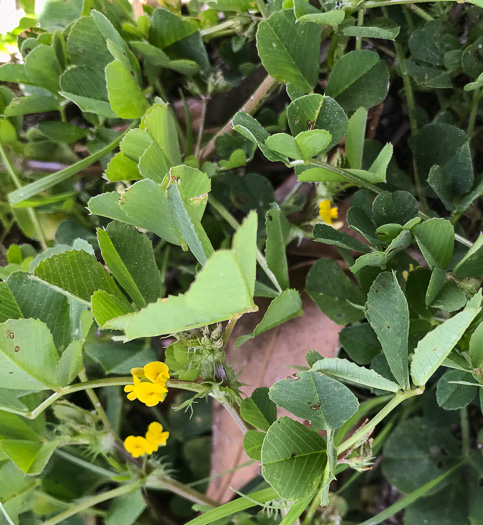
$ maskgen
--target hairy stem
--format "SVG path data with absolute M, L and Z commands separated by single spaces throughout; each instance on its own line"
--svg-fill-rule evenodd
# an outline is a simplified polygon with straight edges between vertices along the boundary
M 180 496 L 194 503 L 211 507 L 218 507 L 219 503 L 213 500 L 204 494 L 182 483 L 170 478 L 160 477 L 153 480 L 149 479 L 145 488 L 159 490 L 167 490 Z
M 369 436 L 369 435 L 376 426 L 402 402 L 416 395 L 422 394 L 424 390 L 424 387 L 418 387 L 417 389 L 398 392 L 380 412 L 370 421 L 364 425 L 338 447 L 337 447 L 336 452 L 338 456 L 355 445 L 360 441 Z
M 109 386 L 123 386 L 132 384 L 132 376 L 128 377 L 121 377 L 107 378 L 96 380 L 91 380 L 61 388 L 45 400 L 38 406 L 27 414 L 23 413 L 19 414 L 30 419 L 35 419 L 50 406 L 65 395 L 84 390 Z M 173 388 L 177 388 L 200 393 L 205 391 L 203 385 L 194 382 L 174 380 L 168 380 L 167 386 Z
M 101 420 L 103 424 L 106 431 L 113 433 L 112 426 L 102 405 L 97 395 L 92 388 L 87 388 L 86 393 L 90 400 L 97 414 Z M 88 378 L 84 369 L 78 376 L 83 383 L 88 382 Z

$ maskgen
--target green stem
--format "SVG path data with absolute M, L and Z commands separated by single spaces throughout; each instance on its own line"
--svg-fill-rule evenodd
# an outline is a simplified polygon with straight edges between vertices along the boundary
M 210 204 L 235 231 L 241 226 L 238 222 L 225 207 L 210 194 L 209 199 Z M 283 293 L 281 288 L 276 277 L 270 269 L 266 260 L 261 252 L 257 247 L 256 257 L 259 264 L 278 292 L 279 293 Z
M 56 392 L 50 396 L 34 409 L 26 414 L 20 414 L 29 419 L 35 419 L 51 405 L 64 396 L 76 392 L 94 388 L 99 388 L 109 386 L 123 386 L 132 384 L 132 377 L 115 377 L 113 378 L 107 378 L 96 380 L 92 380 L 76 384 L 61 388 Z M 173 380 L 169 380 L 167 385 L 172 388 L 177 388 L 200 393 L 205 391 L 205 387 L 198 383 L 186 381 Z
M 199 31 L 202 37 L 204 38 L 208 37 L 213 38 L 220 36 L 219 33 L 223 35 L 226 34 L 227 30 L 236 30 L 240 25 L 240 21 L 235 18 L 233 19 L 227 20 L 216 25 Z
M 43 525 L 55 525 L 63 522 L 70 517 L 88 510 L 91 507 L 103 502 L 135 491 L 144 484 L 140 481 L 135 483 L 121 486 L 106 492 L 104 492 L 93 497 L 87 499 L 76 505 L 71 507 L 65 511 L 58 514 L 52 518 L 44 522 Z
M 0 145 L 0 155 L 3 163 L 13 183 L 17 189 L 16 191 L 21 191 L 22 185 L 18 176 L 3 146 L 4 145 Z M 39 222 L 36 211 L 32 208 L 28 208 L 28 213 L 36 231 L 40 244 L 43 250 L 45 250 L 48 248 L 44 232 Z
M 318 490 L 312 501 L 303 521 L 303 525 L 309 525 L 312 521 L 315 514 L 320 503 L 320 493 Z
M 154 481 L 149 478 L 145 488 L 159 490 L 167 490 L 180 496 L 194 503 L 214 508 L 219 506 L 219 503 L 198 491 L 184 484 L 172 479 L 158 477 Z
M 92 388 L 87 388 L 86 393 L 90 400 L 97 414 L 101 420 L 104 426 L 104 429 L 110 433 L 113 433 L 113 431 L 111 423 L 107 416 L 107 415 L 97 395 Z M 84 370 L 79 373 L 78 377 L 83 383 L 88 382 L 88 378 Z
M 55 454 L 72 463 L 80 467 L 90 471 L 94 473 L 99 476 L 105 477 L 111 479 L 118 476 L 120 472 L 110 471 L 104 468 L 88 462 L 77 456 L 68 453 L 60 449 L 56 449 Z
M 357 21 L 357 25 L 358 27 L 362 27 L 364 22 L 364 9 L 360 9 L 358 12 Z M 358 36 L 357 38 L 356 36 L 356 42 L 355 49 L 357 50 L 361 50 L 362 46 L 362 37 Z
M 468 416 L 467 407 L 460 408 L 460 412 L 461 440 L 462 457 L 465 458 L 470 455 L 470 432 Z
M 412 3 L 408 3 L 410 4 L 407 4 L 407 8 L 414 12 L 417 15 L 421 18 L 426 21 L 431 21 L 435 19 L 425 11 Z
M 478 110 L 479 102 L 480 97 L 483 92 L 480 87 L 474 91 L 473 96 L 472 105 L 468 121 L 467 132 L 468 140 L 469 138 L 470 142 L 473 137 L 476 120 Z
M 202 104 L 200 122 L 194 156 L 198 158 L 200 153 L 203 135 L 205 126 L 207 106 L 208 104 L 208 97 L 204 96 L 202 98 Z
M 349 449 L 368 436 L 374 428 L 402 402 L 416 395 L 422 394 L 424 390 L 424 387 L 418 387 L 417 389 L 398 392 L 392 399 L 371 421 L 364 425 L 357 431 L 340 445 L 336 450 L 337 456 Z
M 241 431 L 244 436 L 249 429 L 247 425 L 241 416 L 237 408 L 232 405 L 228 400 L 219 400 L 220 402 L 230 415 L 233 419 Z
M 10 203 L 13 207 L 20 202 L 40 193 L 64 181 L 91 165 L 116 148 L 130 130 L 137 126 L 138 120 L 132 122 L 130 126 L 118 137 L 112 142 L 97 152 L 58 172 L 51 174 L 23 187 L 18 187 L 18 189 L 9 194 L 9 199 Z
M 266 6 L 264 0 L 256 0 L 256 3 L 259 11 L 261 15 L 264 19 L 267 18 L 267 11 Z
M 383 7 L 389 6 L 409 4 L 424 3 L 429 3 L 435 0 L 383 0 L 379 1 L 375 0 L 376 1 L 368 1 L 361 4 L 361 8 L 367 9 Z M 352 12 L 358 8 L 350 10 Z

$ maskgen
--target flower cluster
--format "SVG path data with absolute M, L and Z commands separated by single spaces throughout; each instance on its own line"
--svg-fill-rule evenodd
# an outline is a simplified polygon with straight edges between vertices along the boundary
M 319 213 L 322 220 L 328 225 L 332 225 L 332 219 L 338 219 L 338 207 L 331 207 L 331 203 L 329 199 L 325 199 L 320 202 L 319 207 Z
M 134 368 L 130 370 L 133 377 L 133 385 L 126 385 L 123 391 L 128 392 L 127 398 L 132 401 L 136 399 L 150 407 L 154 406 L 163 401 L 167 394 L 167 382 L 170 376 L 168 366 L 164 363 L 156 361 L 149 363 L 142 368 Z
M 163 432 L 163 428 L 161 424 L 157 422 L 152 422 L 149 426 L 145 436 L 146 437 L 129 435 L 125 440 L 124 445 L 125 448 L 135 459 L 146 454 L 149 455 L 158 450 L 159 446 L 165 446 L 170 432 Z

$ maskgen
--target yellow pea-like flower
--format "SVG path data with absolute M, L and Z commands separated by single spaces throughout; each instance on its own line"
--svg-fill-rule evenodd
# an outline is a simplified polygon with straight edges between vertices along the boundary
M 169 368 L 164 362 L 155 361 L 148 364 L 144 366 L 144 376 L 154 383 L 159 384 L 165 384 L 170 376 L 169 372 Z
M 332 219 L 337 219 L 338 215 L 338 207 L 331 207 L 331 203 L 329 199 L 325 199 L 319 203 L 319 213 L 322 220 L 328 225 L 332 225 Z
M 133 385 L 127 385 L 124 387 L 124 391 L 128 393 L 127 398 L 131 401 L 138 399 L 138 392 L 137 390 L 138 386 L 141 382 L 139 378 L 137 376 L 133 375 Z
M 149 407 L 154 406 L 163 401 L 166 397 L 168 391 L 165 385 L 158 384 L 147 382 L 141 382 L 135 386 L 135 391 L 137 399 L 138 399 Z
M 149 426 L 146 435 L 146 439 L 152 446 L 155 452 L 158 450 L 159 446 L 165 446 L 167 440 L 169 436 L 169 432 L 163 432 L 163 428 L 161 424 L 157 422 L 152 422 Z
M 153 454 L 154 448 L 150 442 L 145 438 L 141 436 L 136 436 L 130 435 L 125 439 L 124 444 L 125 449 L 135 458 L 137 458 L 146 454 Z

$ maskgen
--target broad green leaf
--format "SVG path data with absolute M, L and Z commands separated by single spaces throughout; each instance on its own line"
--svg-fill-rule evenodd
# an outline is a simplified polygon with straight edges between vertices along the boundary
M 426 384 L 429 379 L 440 366 L 463 335 L 481 309 L 481 305 L 482 297 L 480 292 L 471 299 L 464 310 L 435 328 L 424 336 L 419 342 L 415 350 L 414 357 L 411 364 L 411 375 L 415 384 L 419 386 Z
M 37 319 L 19 319 L 6 321 L 0 325 L 0 383 L 3 388 L 22 390 L 43 390 L 57 387 L 56 371 L 59 360 L 59 356 L 51 334 L 46 325 Z
M 347 26 L 342 29 L 342 33 L 347 36 L 365 38 L 371 38 L 393 40 L 399 35 L 400 27 L 392 19 L 383 17 L 382 17 L 371 20 L 367 25 L 361 26 Z
M 409 60 L 405 60 L 405 66 L 407 71 L 413 80 L 420 86 L 437 89 L 451 88 L 452 86 L 451 76 L 449 72 L 444 70 L 428 66 L 429 65 L 420 66 Z
M 4 282 L 0 282 L 0 322 L 4 322 L 10 319 L 19 319 L 23 317 L 23 314 L 17 302 L 8 285 Z
M 363 324 L 356 324 L 343 328 L 339 334 L 339 340 L 341 345 L 353 361 L 360 365 L 370 364 L 374 357 L 381 352 L 381 347 L 376 335 L 369 323 Z
M 483 274 L 483 235 L 480 235 L 473 245 L 455 267 L 453 271 L 453 275 L 458 278 L 479 277 Z
M 162 183 L 165 177 L 169 172 L 171 165 L 169 160 L 158 144 L 153 142 L 146 149 L 139 159 L 138 165 L 137 166 L 142 177 L 153 180 L 158 183 Z
M 137 128 L 128 132 L 120 144 L 120 150 L 125 156 L 136 162 L 138 162 L 147 149 L 153 142 L 153 140 L 149 134 L 144 130 Z
M 141 129 L 146 131 L 154 140 L 159 146 L 173 167 L 181 164 L 181 156 L 176 127 L 174 119 L 170 112 L 167 104 L 156 103 L 146 113 L 141 122 Z
M 159 8 L 154 11 L 149 32 L 149 41 L 157 47 L 162 49 L 167 47 L 197 32 L 197 25 L 190 20 L 183 19 L 166 9 Z
M 170 63 L 169 57 L 160 49 L 152 45 L 145 42 L 139 41 L 133 41 L 135 42 L 130 42 L 130 46 L 137 52 L 143 55 L 146 62 L 155 66 L 168 67 Z
M 303 14 L 297 18 L 301 22 L 312 22 L 323 26 L 328 25 L 333 27 L 337 27 L 339 25 L 343 22 L 345 17 L 345 13 L 343 9 L 339 10 L 335 10 L 323 13 L 322 12 Z M 297 0 L 294 1 L 294 6 L 298 3 Z
M 43 45 L 39 45 L 28 54 L 25 61 L 25 72 L 30 81 L 29 83 L 41 87 L 50 91 L 55 94 L 60 90 L 59 78 L 62 71 L 56 56 L 55 50 L 51 46 Z
M 354 113 L 348 121 L 345 144 L 347 157 L 349 165 L 352 169 L 362 169 L 362 164 L 367 117 L 368 110 L 364 107 L 359 107 Z
M 298 422 L 286 417 L 282 417 L 272 424 L 264 440 L 261 453 L 262 471 L 263 476 L 277 492 L 280 497 L 291 500 L 295 500 L 305 497 L 315 491 L 321 481 L 324 466 L 326 462 L 325 443 L 322 437 L 312 430 L 308 429 Z
M 270 136 L 265 140 L 265 145 L 271 150 L 282 156 L 287 157 L 293 159 L 302 159 L 303 157 L 302 153 L 299 148 L 294 138 L 286 133 L 277 133 Z
M 460 48 L 458 40 L 453 33 L 452 26 L 447 21 L 437 20 L 432 20 L 425 23 L 418 29 L 412 33 L 409 39 L 409 48 L 414 58 L 436 66 L 444 66 L 444 55 L 449 51 Z
M 337 102 L 330 97 L 317 94 L 310 94 L 298 98 L 291 103 L 287 109 L 287 118 L 291 131 L 294 136 L 311 129 L 320 129 L 328 131 L 331 135 L 332 139 L 323 152 L 327 151 L 335 146 L 341 141 L 344 136 L 347 126 L 348 119 L 344 111 Z
M 367 170 L 349 169 L 348 172 L 357 176 L 366 181 L 374 183 L 386 182 L 386 177 L 387 169 L 393 153 L 393 147 L 391 143 L 386 144 L 372 164 Z
M 409 143 L 414 155 L 422 178 L 425 179 L 434 165 L 438 165 L 444 172 L 447 181 L 449 195 L 462 196 L 471 191 L 474 181 L 472 159 L 467 135 L 464 131 L 452 125 L 441 123 L 425 125 L 418 133 L 410 139 Z
M 68 251 L 51 257 L 40 262 L 34 270 L 34 276 L 51 285 L 63 293 L 69 296 L 80 300 L 90 304 L 91 295 L 98 290 L 103 290 L 116 296 L 122 298 L 122 293 L 117 286 L 112 278 L 104 267 L 92 256 L 83 251 Z
M 420 249 L 430 268 L 438 267 L 443 269 L 447 267 L 451 260 L 454 248 L 454 228 L 450 221 L 440 218 L 434 218 L 423 222 L 414 227 L 412 230 Z
M 294 14 L 291 10 L 284 10 L 273 13 L 270 17 L 259 24 L 257 34 L 257 47 L 262 64 L 271 76 L 283 84 L 290 83 L 295 87 L 305 93 L 312 91 L 318 79 L 321 29 L 315 24 L 308 22 L 297 26 Z
M 377 195 L 373 203 L 372 210 L 376 221 L 378 225 L 391 224 L 398 224 L 402 226 L 418 215 L 418 203 L 413 195 L 405 191 L 398 190 L 392 193 L 385 191 Z
M 473 401 L 477 393 L 477 383 L 473 380 L 475 386 L 472 386 L 452 383 L 456 381 L 468 380 L 472 379 L 471 374 L 457 370 L 448 370 L 439 380 L 437 386 L 436 398 L 439 406 L 446 410 L 457 410 L 466 406 Z
M 58 385 L 62 386 L 66 386 L 72 383 L 84 367 L 83 358 L 83 348 L 84 340 L 81 339 L 73 342 L 65 349 L 61 356 L 58 364 L 56 376 Z
M 107 343 L 93 344 L 87 344 L 84 349 L 84 353 L 88 358 L 101 367 L 105 374 L 119 374 L 117 375 L 129 374 L 131 369 L 137 366 L 143 367 L 148 363 L 157 360 L 156 352 L 151 348 L 135 343 L 114 343 L 111 341 Z M 103 293 L 98 291 L 96 294 Z
M 137 180 L 141 178 L 141 175 L 138 169 L 137 163 L 129 158 L 121 152 L 115 155 L 108 164 L 105 175 L 110 182 L 123 181 Z
M 302 159 L 306 161 L 321 153 L 327 149 L 332 140 L 331 134 L 325 130 L 314 129 L 314 130 L 303 131 L 295 137 L 295 141 L 302 156 Z
M 288 267 L 286 253 L 286 241 L 288 224 L 280 209 L 270 209 L 266 215 L 266 227 L 267 237 L 265 254 L 268 266 L 275 276 L 283 291 L 289 287 L 289 282 Z
M 57 121 L 44 121 L 38 124 L 38 129 L 51 140 L 55 142 L 71 144 L 80 140 L 86 137 L 88 133 L 87 130 L 81 128 L 73 125 L 67 122 Z
M 477 327 L 472 336 L 470 340 L 469 347 L 469 354 L 471 363 L 474 368 L 483 368 L 483 323 Z
M 17 133 L 12 123 L 8 120 L 4 119 L 0 119 L 0 144 L 7 145 L 13 142 L 17 139 Z
M 124 297 L 122 298 L 113 295 L 103 290 L 97 290 L 92 296 L 91 301 L 92 313 L 97 322 L 100 327 L 103 327 L 109 320 L 126 315 L 134 311 L 134 309 Z
M 0 439 L 0 450 L 8 456 L 24 474 L 33 475 L 38 475 L 43 471 L 50 458 L 60 443 L 56 440 L 47 443 L 43 443 L 38 441 L 30 441 L 7 439 Z
M 58 350 L 61 351 L 69 345 L 74 339 L 79 339 L 80 335 L 78 332 L 79 326 L 76 309 L 69 302 L 68 298 L 53 289 L 47 285 L 35 280 L 31 279 L 27 273 L 17 272 L 8 277 L 7 283 L 15 298 L 25 318 L 35 318 L 45 323 L 51 332 Z
M 272 386 L 269 393 L 270 399 L 278 405 L 287 410 L 296 416 L 310 421 L 315 430 L 337 429 L 357 412 L 359 404 L 356 398 L 349 389 L 340 382 L 318 372 L 311 371 L 299 373 L 294 377 L 279 381 Z
M 116 498 L 110 507 L 105 517 L 105 525 L 132 525 L 136 523 L 138 518 L 143 512 L 147 505 L 142 490 L 138 490 L 135 492 Z
M 447 281 L 430 306 L 438 308 L 447 312 L 452 312 L 460 309 L 466 304 L 467 300 L 464 290 L 457 285 L 455 281 Z
M 364 294 L 360 290 L 349 278 L 334 259 L 321 259 L 313 265 L 307 276 L 306 285 L 307 292 L 320 309 L 332 320 L 338 324 L 345 325 L 365 318 L 362 310 L 351 305 L 353 304 L 362 305 L 365 300 Z
M 111 106 L 114 112 L 120 117 L 126 119 L 141 118 L 149 107 L 149 105 L 142 91 L 136 83 L 127 69 L 117 59 L 106 66 L 106 77 L 109 100 Z
M 385 378 L 373 370 L 361 367 L 345 359 L 335 358 L 327 358 L 318 361 L 311 366 L 312 370 L 321 372 L 335 379 L 346 381 L 371 388 L 375 388 L 392 392 L 397 392 L 400 388 L 398 384 Z
M 386 96 L 389 73 L 387 65 L 381 61 L 376 53 L 368 50 L 356 50 L 348 53 L 338 60 L 333 69 L 326 87 L 326 94 L 332 97 L 347 111 L 355 111 L 361 106 L 368 109 L 382 102 Z
M 302 315 L 302 304 L 298 290 L 286 289 L 271 302 L 261 322 L 257 325 L 252 333 L 247 335 L 241 336 L 236 339 L 235 348 L 238 348 L 248 340 L 253 338 L 289 320 Z
M 121 212 L 127 216 L 129 223 L 153 232 L 161 238 L 171 243 L 179 245 L 180 241 L 179 235 L 173 224 L 168 204 L 166 193 L 160 185 L 150 180 L 144 180 L 136 183 L 123 194 L 119 200 Z
M 246 453 L 248 457 L 257 461 L 261 461 L 261 450 L 263 442 L 265 435 L 265 433 L 254 430 L 248 430 L 245 434 L 243 438 L 243 446 Z
M 98 236 L 99 244 L 104 260 L 114 277 L 124 289 L 139 308 L 145 307 L 147 303 L 156 301 L 161 296 L 161 278 L 155 260 L 151 243 L 145 234 L 139 233 L 134 227 L 120 223 L 112 222 L 105 231 L 98 228 Z
M 26 73 L 24 64 L 12 63 L 4 63 L 0 68 L 0 81 L 5 82 L 18 83 L 29 84 L 29 79 Z
M 430 281 L 426 292 L 425 301 L 426 306 L 430 306 L 436 298 L 437 295 L 439 294 L 446 282 L 446 272 L 436 266 L 431 273 Z
M 13 391 L 9 389 L 5 388 L 0 388 L 0 410 L 17 414 L 27 414 L 29 411 L 28 407 L 18 398 L 24 393 L 21 391 Z
M 384 459 L 382 464 L 383 472 L 390 483 L 403 493 L 407 493 L 417 489 L 425 483 L 435 478 L 455 465 L 460 459 L 460 445 L 451 433 L 448 426 L 442 427 L 420 417 L 414 417 L 401 422 L 391 434 L 384 445 Z
M 15 98 L 7 105 L 4 111 L 5 116 L 11 117 L 36 113 L 42 113 L 50 111 L 55 111 L 59 109 L 59 102 L 53 97 L 41 95 L 31 95 L 23 97 Z
M 391 371 L 402 389 L 407 389 L 409 385 L 408 358 L 409 310 L 405 296 L 394 274 L 390 272 L 384 272 L 379 274 L 373 283 L 367 297 L 366 310 L 366 316 L 380 342 Z
M 256 389 L 255 389 L 251 396 L 243 400 L 240 407 L 240 413 L 244 420 L 256 428 L 265 431 L 267 431 L 272 423 L 277 419 L 277 409 L 275 404 L 269 397 L 269 389 L 266 387 L 261 387 Z
M 371 248 L 343 232 L 337 230 L 325 224 L 316 224 L 314 228 L 314 237 L 316 241 L 346 249 L 356 251 L 363 253 L 368 253 Z
M 232 121 L 233 129 L 258 146 L 267 159 L 273 162 L 278 161 L 285 161 L 285 157 L 273 151 L 265 145 L 265 141 L 269 138 L 269 133 L 257 120 L 250 115 L 242 111 L 238 111 L 234 116 Z
M 195 281 L 184 295 L 171 296 L 152 303 L 139 312 L 124 316 L 106 323 L 105 328 L 125 331 L 127 340 L 143 337 L 173 333 L 203 326 L 230 319 L 236 315 L 257 309 L 253 302 L 252 292 L 254 288 L 257 220 L 256 213 L 252 212 L 246 219 L 234 237 L 234 250 L 219 250 L 212 255 L 198 275 Z M 254 261 L 248 260 L 246 253 L 250 255 Z
M 195 214 L 190 203 L 183 199 L 178 184 L 173 183 L 168 186 L 167 194 L 167 198 L 172 220 L 176 228 L 200 264 L 204 265 L 214 252 L 213 247 L 199 219 Z

